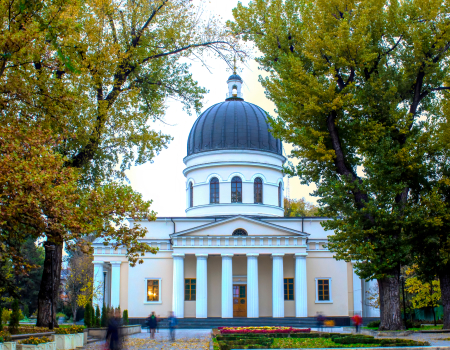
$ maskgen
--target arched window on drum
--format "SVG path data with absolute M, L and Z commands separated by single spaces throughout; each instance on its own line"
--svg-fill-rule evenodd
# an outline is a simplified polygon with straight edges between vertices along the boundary
M 189 187 L 189 207 L 193 207 L 194 192 L 193 191 L 193 184 L 194 183 L 190 182 Z
M 215 177 L 213 177 L 210 181 L 210 204 L 219 203 L 219 196 L 220 192 L 219 187 L 219 180 Z
M 242 203 L 242 181 L 240 177 L 236 176 L 232 178 L 231 185 L 231 202 L 234 203 Z
M 281 207 L 282 207 L 283 192 L 282 183 L 283 182 L 279 182 L 278 189 L 278 206 Z
M 257 177 L 254 181 L 254 203 L 263 203 L 263 183 L 261 178 Z

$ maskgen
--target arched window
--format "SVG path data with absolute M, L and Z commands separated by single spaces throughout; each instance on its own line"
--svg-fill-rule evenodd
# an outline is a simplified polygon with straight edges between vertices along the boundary
M 213 177 L 210 181 L 210 203 L 219 203 L 219 180 L 215 177 Z
M 193 207 L 193 201 L 194 195 L 193 188 L 193 184 L 194 183 L 190 182 L 189 187 L 189 207 Z
M 231 202 L 234 203 L 242 203 L 242 181 L 240 177 L 236 176 L 232 178 L 231 187 Z
M 263 203 L 263 183 L 261 178 L 257 177 L 254 181 L 254 203 Z
M 282 197 L 283 191 L 282 186 L 282 182 L 280 182 L 278 188 L 278 206 L 281 207 L 282 207 Z
M 246 236 L 249 234 L 245 231 L 247 230 L 241 229 L 237 229 L 233 231 L 232 235 L 235 236 Z

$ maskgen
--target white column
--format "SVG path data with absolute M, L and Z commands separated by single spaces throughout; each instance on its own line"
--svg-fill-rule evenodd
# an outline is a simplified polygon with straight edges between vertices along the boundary
M 356 275 L 355 270 L 353 266 L 353 314 L 358 314 L 362 316 L 362 285 L 361 280 L 357 274 Z
M 174 314 L 178 318 L 184 318 L 184 283 L 185 285 L 184 276 L 184 254 L 173 254 L 173 295 L 172 306 Z
M 207 262 L 208 254 L 196 254 L 197 260 L 196 285 L 196 318 L 207 318 Z
M 284 253 L 276 253 L 272 254 L 273 262 L 272 291 L 273 303 L 272 301 L 273 307 L 273 317 L 284 317 L 284 282 L 283 261 Z
M 111 306 L 115 308 L 119 307 L 120 305 L 120 269 L 121 261 L 112 261 L 111 264 Z
M 295 269 L 294 288 L 295 310 L 296 317 L 308 317 L 307 306 L 307 286 L 306 263 L 306 256 L 301 253 L 294 254 L 295 262 Z
M 232 260 L 233 254 L 222 254 L 222 314 L 222 318 L 233 318 L 233 289 L 232 264 Z
M 370 295 L 374 295 L 377 291 L 379 294 L 378 283 L 376 279 L 372 280 L 367 280 L 364 282 L 363 295 L 363 308 L 364 312 L 363 317 L 380 317 L 380 309 L 372 306 L 371 307 L 370 302 L 368 299 Z
M 101 309 L 103 305 L 104 295 L 104 271 L 103 266 L 104 262 L 102 261 L 93 261 L 94 267 L 94 298 L 93 302 L 94 306 L 98 305 L 100 309 Z
M 258 258 L 259 254 L 255 253 L 248 253 L 247 256 L 247 317 L 252 318 L 259 318 L 259 299 L 258 276 Z

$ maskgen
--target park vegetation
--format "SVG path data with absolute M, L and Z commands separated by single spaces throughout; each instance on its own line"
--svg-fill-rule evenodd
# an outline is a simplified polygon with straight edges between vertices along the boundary
M 275 104 L 278 115 L 272 122 L 275 135 L 295 146 L 290 156 L 299 160 L 298 165 L 289 169 L 290 175 L 298 175 L 304 184 L 315 183 L 318 189 L 313 193 L 319 197 L 320 215 L 334 218 L 323 223 L 324 227 L 335 232 L 330 238 L 329 247 L 338 259 L 353 263 L 358 275 L 364 279 L 377 279 L 379 285 L 381 317 L 380 329 L 393 330 L 402 328 L 399 286 L 401 268 L 416 262 L 418 273 L 424 276 L 428 273 L 439 278 L 444 310 L 444 328 L 450 328 L 449 208 L 448 128 L 450 80 L 448 63 L 450 56 L 450 2 L 438 0 L 390 1 L 380 0 L 356 1 L 254 0 L 247 6 L 240 4 L 233 10 L 235 21 L 228 24 L 237 36 L 254 44 L 260 53 L 257 61 L 266 75 L 260 78 L 268 96 Z

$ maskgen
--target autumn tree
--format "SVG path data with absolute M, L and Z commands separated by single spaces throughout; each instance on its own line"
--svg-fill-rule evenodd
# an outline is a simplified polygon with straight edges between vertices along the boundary
M 444 1 L 419 1 L 405 2 L 374 0 L 359 2 L 354 1 L 254 0 L 246 7 L 240 4 L 233 11 L 235 22 L 230 24 L 236 35 L 254 43 L 261 53 L 258 62 L 269 76 L 261 80 L 268 97 L 276 104 L 278 116 L 273 123 L 275 135 L 294 145 L 293 156 L 299 159 L 299 165 L 290 171 L 305 183 L 316 183 L 322 215 L 334 218 L 323 223 L 324 227 L 335 231 L 328 245 L 339 260 L 354 261 L 358 275 L 363 279 L 376 278 L 379 284 L 381 317 L 380 329 L 400 329 L 402 325 L 400 309 L 399 284 L 400 267 L 410 261 L 410 246 L 406 230 L 412 219 L 409 215 L 410 201 L 426 173 L 426 147 L 431 137 L 423 122 L 446 97 L 443 93 L 448 88 L 446 84 L 450 43 L 450 23 L 447 19 L 450 5 Z
M 318 212 L 318 207 L 311 203 L 306 201 L 305 198 L 297 199 L 292 199 L 284 197 L 284 217 L 296 217 L 315 216 Z
M 53 149 L 64 158 L 63 168 L 78 174 L 77 189 L 79 208 L 89 209 L 91 220 L 85 220 L 86 225 L 72 229 L 67 226 L 60 230 L 44 229 L 47 240 L 44 269 L 39 298 L 38 327 L 50 324 L 50 306 L 59 285 L 63 243 L 87 233 L 89 229 L 116 247 L 124 245 L 132 265 L 140 260 L 140 255 L 153 249 L 137 240 L 145 235 L 145 230 L 137 224 L 130 229 L 122 221 L 127 216 L 153 219 L 147 203 L 129 187 L 120 184 L 126 169 L 133 165 L 150 161 L 170 142 L 170 137 L 152 129 L 151 122 L 164 117 L 167 98 L 179 100 L 188 112 L 200 110 L 202 97 L 206 91 L 197 85 L 190 73 L 186 59 L 200 58 L 209 52 L 226 59 L 228 53 L 235 53 L 237 48 L 233 40 L 214 18 L 202 18 L 202 7 L 195 7 L 190 0 L 166 0 L 121 2 L 117 0 L 91 1 L 66 0 L 18 2 L 11 0 L 0 0 L 1 32 L 0 86 L 4 89 L 1 103 L 3 124 L 15 119 L 26 121 L 31 129 L 38 125 L 56 135 L 62 141 Z M 49 246 L 56 246 L 55 254 L 50 254 Z M 52 275 L 51 265 L 57 267 Z M 99 201 L 103 205 L 91 205 Z

